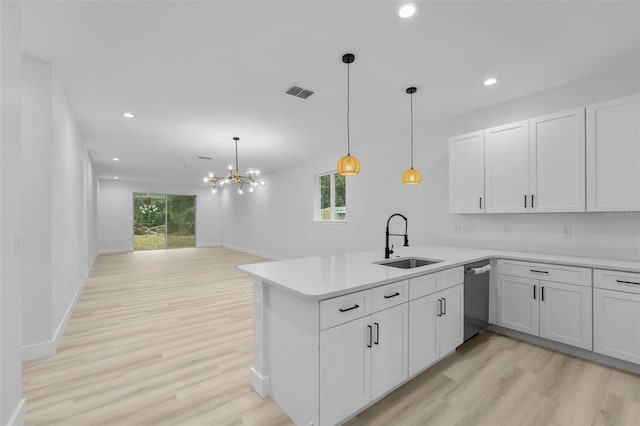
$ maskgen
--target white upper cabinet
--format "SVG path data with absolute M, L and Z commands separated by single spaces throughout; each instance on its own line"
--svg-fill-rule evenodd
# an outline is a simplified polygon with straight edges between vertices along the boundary
M 640 95 L 633 95 L 588 106 L 586 110 L 587 168 L 587 211 L 640 211 Z
M 493 128 L 485 131 L 485 191 L 486 201 L 485 212 L 490 213 L 518 213 L 527 212 L 529 204 L 529 141 L 528 120 Z
M 480 213 L 484 211 L 484 132 L 480 131 L 450 138 L 449 143 L 449 200 L 451 213 Z
M 531 212 L 585 212 L 585 120 L 584 107 L 533 119 L 529 121 L 530 136 L 529 141 L 529 170 L 530 174 L 529 183 L 529 207 Z

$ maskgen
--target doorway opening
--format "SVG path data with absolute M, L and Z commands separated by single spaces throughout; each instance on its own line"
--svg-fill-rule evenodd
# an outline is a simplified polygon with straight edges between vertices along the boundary
M 133 193 L 134 235 L 134 250 L 146 250 L 191 247 L 195 247 L 195 219 L 196 195 L 145 194 L 141 193 Z

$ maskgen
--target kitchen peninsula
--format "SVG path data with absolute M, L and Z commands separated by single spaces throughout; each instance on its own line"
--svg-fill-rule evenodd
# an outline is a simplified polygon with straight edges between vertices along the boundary
M 606 327 L 614 326 L 601 317 L 597 296 L 602 298 L 602 308 L 606 310 L 608 297 L 619 293 L 634 313 L 640 310 L 640 262 L 442 246 L 419 246 L 397 248 L 394 258 L 415 257 L 438 261 L 430 265 L 408 269 L 395 268 L 375 263 L 383 260 L 384 252 L 376 251 L 286 260 L 241 266 L 240 269 L 252 277 L 254 296 L 254 359 L 250 374 L 252 387 L 261 397 L 272 396 L 296 424 L 325 425 L 341 423 L 361 411 L 450 354 L 462 343 L 464 265 L 490 258 L 493 268 L 491 279 L 489 323 L 512 329 L 508 310 L 502 309 L 504 299 L 514 294 L 506 285 L 512 281 L 550 288 L 557 281 L 566 281 L 569 289 L 580 288 L 580 297 L 591 306 L 593 288 L 593 312 L 595 341 L 578 345 L 583 351 L 613 357 L 635 365 L 640 362 L 640 336 L 636 354 L 617 350 L 615 341 L 598 340 L 598 333 L 610 335 Z M 591 310 L 581 317 L 582 330 L 592 330 Z M 545 273 L 544 280 L 519 276 L 530 270 Z M 499 288 L 497 275 L 517 276 Z M 548 339 L 571 344 L 569 337 L 550 335 Z M 548 266 L 544 272 L 528 266 Z M 503 261 L 512 261 L 501 270 Z M 637 330 L 627 330 L 632 336 Z

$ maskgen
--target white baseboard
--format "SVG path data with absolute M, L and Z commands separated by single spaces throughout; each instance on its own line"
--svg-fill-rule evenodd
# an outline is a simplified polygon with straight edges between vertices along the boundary
M 251 367 L 250 372 L 250 385 L 262 399 L 263 398 L 270 396 L 270 377 L 264 377 L 253 368 L 255 367 Z
M 41 342 L 35 343 L 22 346 L 21 351 L 22 361 L 24 362 L 38 359 L 45 358 L 52 356 L 56 353 L 57 345 L 54 340 L 49 340 Z
M 286 257 L 281 256 L 271 253 L 250 249 L 233 245 L 227 244 L 222 244 L 223 247 L 228 248 L 234 250 L 240 251 L 257 256 L 273 260 L 286 260 Z
M 23 426 L 25 422 L 26 414 L 26 401 L 23 397 L 17 405 L 8 421 L 7 426 Z
M 96 253 L 93 258 L 88 268 L 87 269 L 84 274 L 84 278 L 85 280 L 88 279 L 92 270 L 96 260 L 98 256 L 98 253 Z
M 217 247 L 221 247 L 223 243 L 219 242 L 210 242 L 200 243 L 196 241 L 196 248 L 200 248 Z
M 58 345 L 62 337 L 73 312 L 85 285 L 85 279 L 79 285 L 75 293 L 60 322 L 57 327 L 52 339 L 45 341 L 27 345 L 23 345 L 21 352 L 23 362 L 52 356 L 56 353 Z
M 120 253 L 121 253 L 134 251 L 133 250 L 133 249 L 129 247 L 130 248 L 114 248 L 100 249 L 98 250 L 98 254 Z

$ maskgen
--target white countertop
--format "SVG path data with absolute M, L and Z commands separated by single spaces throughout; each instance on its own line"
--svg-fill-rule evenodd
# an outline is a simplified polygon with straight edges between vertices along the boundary
M 238 267 L 244 272 L 267 283 L 306 298 L 325 299 L 380 285 L 487 259 L 495 258 L 559 264 L 591 268 L 636 272 L 640 272 L 640 262 L 532 253 L 445 246 L 416 246 L 396 248 L 392 258 L 412 256 L 443 261 L 431 265 L 410 269 L 395 268 L 372 263 L 384 260 L 383 250 L 302 258 L 245 265 Z

